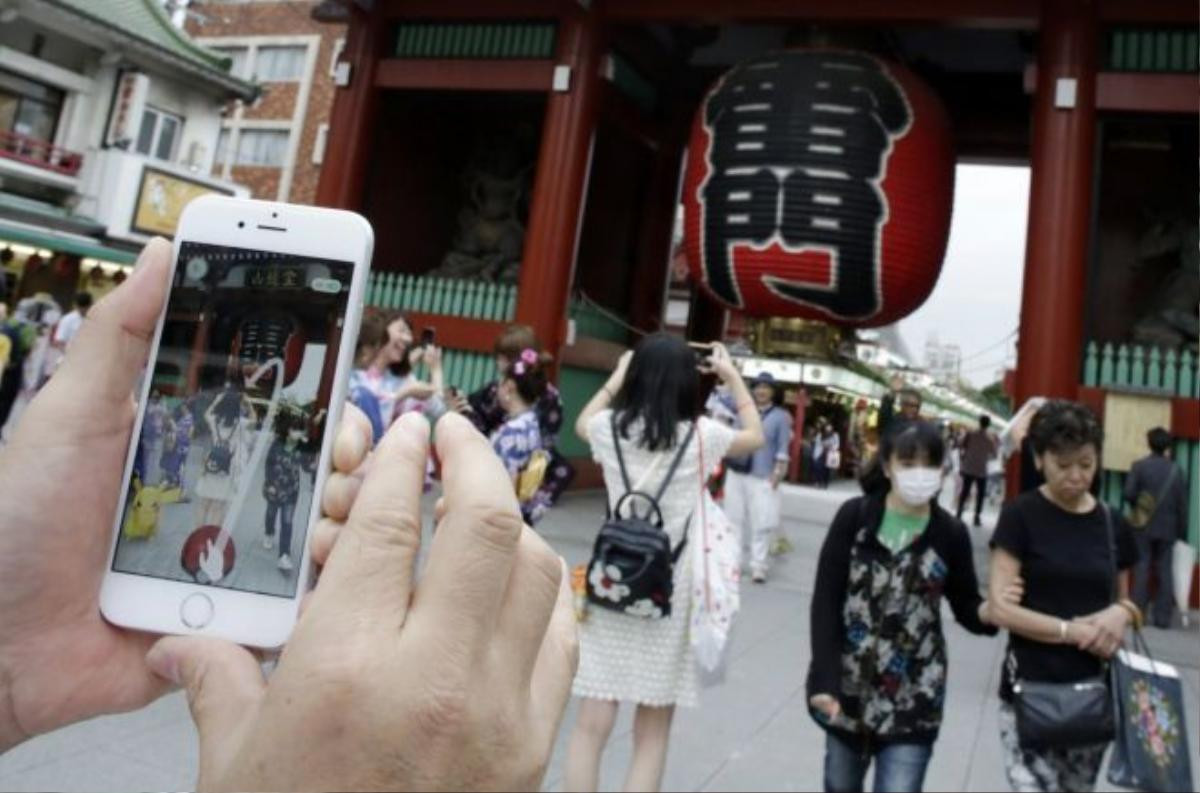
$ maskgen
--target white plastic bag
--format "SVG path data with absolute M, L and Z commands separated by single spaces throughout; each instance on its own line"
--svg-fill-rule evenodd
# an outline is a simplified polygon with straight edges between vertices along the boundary
M 1192 577 L 1197 558 L 1197 550 L 1185 541 L 1176 541 L 1173 546 L 1173 556 L 1172 560 L 1173 568 L 1174 597 L 1182 618 L 1182 622 L 1185 628 L 1188 624 L 1189 599 L 1191 591 Z
M 700 475 L 701 483 L 695 515 L 699 520 L 692 534 L 691 546 L 692 578 L 692 598 L 690 618 L 690 640 L 696 661 L 702 674 L 715 672 L 720 666 L 734 618 L 740 607 L 741 545 L 740 529 L 731 524 L 723 511 L 712 498 L 705 484 L 707 473 L 701 441 L 700 450 Z

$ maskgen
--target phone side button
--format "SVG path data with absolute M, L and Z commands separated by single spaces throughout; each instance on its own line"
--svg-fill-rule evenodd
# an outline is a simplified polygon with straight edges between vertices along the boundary
M 195 593 L 184 599 L 181 605 L 180 615 L 182 623 L 187 627 L 193 629 L 201 629 L 208 625 L 214 614 L 214 607 L 210 597 L 200 593 Z

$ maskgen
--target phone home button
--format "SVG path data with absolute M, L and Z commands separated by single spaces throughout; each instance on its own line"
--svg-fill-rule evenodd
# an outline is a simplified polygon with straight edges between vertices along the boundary
M 195 593 L 184 599 L 181 605 L 181 620 L 186 627 L 193 629 L 201 629 L 208 625 L 214 615 L 214 607 L 210 597 L 200 593 Z

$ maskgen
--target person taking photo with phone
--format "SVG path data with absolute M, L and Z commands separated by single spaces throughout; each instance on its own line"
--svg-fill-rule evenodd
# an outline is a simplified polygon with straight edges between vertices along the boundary
M 583 409 L 575 428 L 602 468 L 611 512 L 628 492 L 661 493 L 653 500 L 677 560 L 670 571 L 673 583 L 668 615 L 648 602 L 637 615 L 591 605 L 581 626 L 581 661 L 573 692 L 582 699 L 568 748 L 565 787 L 568 791 L 595 791 L 598 785 L 599 763 L 621 703 L 635 704 L 633 753 L 623 789 L 653 791 L 661 786 L 675 706 L 698 705 L 697 675 L 688 633 L 692 584 L 691 554 L 681 544 L 697 540 L 686 534 L 707 476 L 723 456 L 751 453 L 764 443 L 758 409 L 723 345 L 713 345 L 710 358 L 702 364 L 684 341 L 664 333 L 644 337 L 633 352 L 625 352 L 608 381 Z M 742 426 L 738 431 L 701 414 L 700 373 L 713 373 L 730 388 Z M 592 565 L 588 575 L 596 596 L 621 598 L 624 586 L 604 564 Z M 645 511 L 648 505 L 639 502 L 627 509 Z M 701 470 L 701 454 L 708 470 Z

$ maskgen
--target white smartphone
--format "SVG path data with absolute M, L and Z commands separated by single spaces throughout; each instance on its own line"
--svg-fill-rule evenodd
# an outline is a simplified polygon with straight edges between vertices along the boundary
M 373 246 L 373 230 L 362 217 L 346 211 L 219 197 L 201 197 L 185 207 L 175 236 L 171 288 L 157 327 L 141 391 L 100 599 L 101 613 L 113 624 L 149 632 L 212 635 L 264 649 L 282 646 L 296 621 L 300 598 L 310 583 L 309 530 L 317 518 L 333 440 L 346 394 Z

